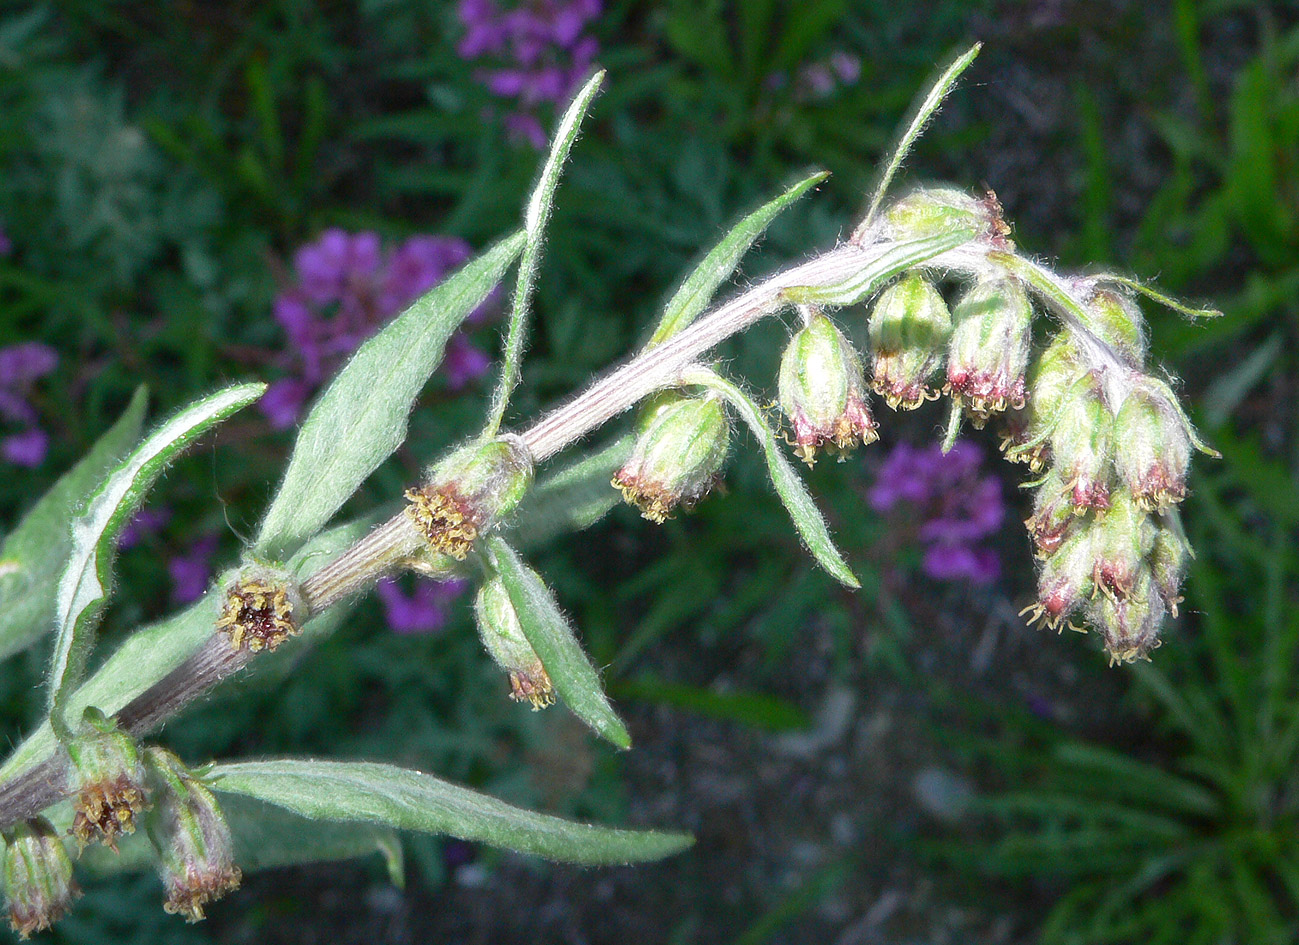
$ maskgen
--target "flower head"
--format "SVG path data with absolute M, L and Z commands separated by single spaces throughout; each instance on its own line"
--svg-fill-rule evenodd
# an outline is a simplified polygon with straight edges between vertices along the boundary
M 658 523 L 664 522 L 679 505 L 689 508 L 707 494 L 724 462 L 729 448 L 729 424 L 720 400 L 714 396 L 699 397 L 669 394 L 649 403 L 642 415 L 639 434 L 631 456 L 613 478 L 613 485 L 620 490 L 626 500 L 639 508 L 646 519 Z
M 63 842 L 49 821 L 42 817 L 15 824 L 5 837 L 3 876 L 10 924 L 24 941 L 34 932 L 48 929 L 63 916 L 80 892 L 73 878 L 73 867 Z
M 780 406 L 793 427 L 796 453 L 810 465 L 814 464 L 816 451 L 827 446 L 842 454 L 859 442 L 865 444 L 877 440 L 877 426 L 864 400 L 864 385 L 860 360 L 856 352 L 834 323 L 819 311 L 813 311 L 807 319 L 805 326 L 792 337 L 782 357 L 778 381 Z

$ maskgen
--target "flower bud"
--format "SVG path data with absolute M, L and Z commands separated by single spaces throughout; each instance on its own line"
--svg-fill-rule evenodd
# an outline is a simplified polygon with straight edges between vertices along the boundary
M 1144 318 L 1135 300 L 1121 289 L 1111 286 L 1101 287 L 1095 279 L 1082 279 L 1075 283 L 1075 290 L 1084 297 L 1085 326 L 1091 334 L 1106 344 L 1132 367 L 1140 369 L 1144 364 L 1148 348 Z
M 1186 476 L 1190 460 L 1190 439 L 1178 408 L 1158 392 L 1138 385 L 1129 394 L 1118 411 L 1115 422 L 1115 465 L 1119 476 L 1146 509 L 1163 511 L 1186 496 Z
M 865 445 L 877 439 L 876 425 L 864 401 L 862 370 L 858 355 L 836 326 L 822 314 L 817 311 L 791 339 L 782 357 L 778 380 L 779 403 L 794 429 L 795 452 L 810 465 L 814 464 L 816 449 L 831 444 L 841 454 L 859 441 Z
M 1025 408 L 1007 415 L 1008 429 L 1001 445 L 1009 461 L 1027 463 L 1032 471 L 1038 471 L 1044 467 L 1049 457 L 1049 436 L 1065 395 L 1086 371 L 1078 356 L 1077 347 L 1068 331 L 1058 334 L 1028 371 Z
M 1038 601 L 1020 613 L 1029 615 L 1030 624 L 1039 621 L 1046 627 L 1057 630 L 1093 596 L 1095 590 L 1094 573 L 1093 528 L 1079 528 L 1066 538 L 1055 551 L 1044 559 L 1038 582 Z
M 1178 606 L 1181 602 L 1180 588 L 1193 553 L 1176 510 L 1170 510 L 1154 517 L 1155 527 L 1151 550 L 1148 558 L 1156 590 L 1160 594 L 1172 616 L 1178 616 Z
M 1058 470 L 1051 469 L 1039 486 L 1036 494 L 1033 513 L 1025 522 L 1033 542 L 1037 558 L 1047 558 L 1054 554 L 1079 523 L 1074 511 L 1071 489 L 1061 476 Z
M 149 833 L 158 853 L 166 897 L 163 908 L 169 913 L 183 915 L 189 923 L 204 919 L 204 906 L 238 887 L 243 876 L 233 861 L 233 844 L 230 829 L 211 791 L 190 772 L 177 757 L 162 749 L 154 748 L 147 753 L 149 769 L 159 785 L 158 802 L 150 816 Z
M 69 788 L 73 795 L 74 817 L 70 832 L 83 846 L 97 839 L 116 851 L 116 837 L 134 832 L 136 815 L 146 807 L 143 767 L 136 744 L 128 735 L 118 730 L 115 722 L 104 717 L 98 710 L 88 709 L 85 716 L 91 730 L 75 737 L 66 747 L 70 759 Z
M 506 589 L 499 578 L 492 578 L 481 586 L 476 596 L 474 611 L 479 634 L 485 648 L 495 661 L 508 674 L 512 700 L 529 702 L 535 711 L 555 703 L 551 680 L 537 655 L 523 633 L 519 619 Z
M 637 506 L 647 520 L 662 523 L 678 505 L 691 506 L 708 492 L 726 456 L 729 443 L 729 426 L 721 401 L 714 396 L 690 397 L 678 395 L 674 400 L 657 404 L 652 416 L 648 417 L 635 445 L 631 456 L 612 480 L 627 501 Z
M 1102 634 L 1112 663 L 1122 663 L 1146 658 L 1149 651 L 1159 645 L 1158 636 L 1166 611 L 1166 606 L 1162 597 L 1154 590 L 1151 569 L 1143 566 L 1136 575 L 1131 593 L 1121 598 L 1106 594 L 1099 595 L 1088 607 L 1088 619 Z
M 245 649 L 254 653 L 264 649 L 274 650 L 287 639 L 301 633 L 300 618 L 294 618 L 307 612 L 292 576 L 284 569 L 258 563 L 244 568 L 233 575 L 227 582 L 221 613 L 215 627 L 225 635 L 235 650 Z
M 71 903 L 81 894 L 72 876 L 72 864 L 63 842 L 51 824 L 42 817 L 16 824 L 5 837 L 4 881 L 10 924 L 22 939 L 27 939 L 32 932 L 46 930 L 67 912 Z
M 894 202 L 884 213 L 886 236 L 896 240 L 909 240 L 948 233 L 961 228 L 974 229 L 979 237 L 1003 249 L 1009 249 L 1014 245 L 1009 242 L 1010 229 L 1004 220 L 1001 207 L 995 195 L 990 192 L 980 199 L 960 189 L 949 187 L 922 187 Z
M 982 426 L 991 414 L 1003 411 L 1008 407 L 1021 408 L 1025 401 L 1025 374 L 1030 350 L 1032 310 L 1028 297 L 1021 285 L 1011 278 L 985 278 L 976 282 L 959 300 L 952 313 L 954 327 L 950 343 L 947 370 L 948 389 L 971 413 L 977 426 Z
M 1109 505 L 1113 475 L 1114 419 L 1095 380 L 1088 375 L 1074 384 L 1062 397 L 1049 440 L 1054 462 L 1071 490 L 1075 511 L 1080 514 L 1091 508 L 1102 509 Z
M 432 468 L 427 485 L 406 492 L 407 512 L 425 539 L 431 551 L 444 553 L 458 560 L 464 560 L 478 536 L 490 529 L 518 505 L 532 483 L 533 461 L 519 437 L 504 435 L 462 446 Z
M 1097 588 L 1107 594 L 1118 599 L 1126 599 L 1132 595 L 1140 572 L 1153 546 L 1155 528 L 1149 517 L 1126 490 L 1118 489 L 1113 493 L 1111 503 L 1089 527 L 1094 530 L 1094 580 Z
M 873 387 L 892 408 L 913 409 L 938 395 L 926 383 L 945 359 L 947 343 L 951 333 L 951 316 L 941 295 L 931 283 L 918 273 L 912 272 L 884 290 L 875 304 L 868 324 L 873 356 Z

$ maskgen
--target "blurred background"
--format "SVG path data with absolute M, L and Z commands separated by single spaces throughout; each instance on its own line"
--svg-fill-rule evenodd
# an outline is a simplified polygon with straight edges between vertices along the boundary
M 144 382 L 156 416 L 227 380 L 264 378 L 272 391 L 167 474 L 126 537 L 104 646 L 195 596 L 238 554 L 278 478 L 304 404 L 367 333 L 517 221 L 558 106 L 598 62 L 610 71 L 557 196 L 515 422 L 564 396 L 639 341 L 689 265 L 736 218 L 813 166 L 834 176 L 778 220 L 740 275 L 747 281 L 831 244 L 854 226 L 879 161 L 912 99 L 940 64 L 975 39 L 987 47 L 908 162 L 903 181 L 941 180 L 998 193 L 1022 247 L 1067 267 L 1118 267 L 1226 312 L 1208 325 L 1150 308 L 1154 357 L 1179 376 L 1198 423 L 1223 460 L 1197 459 L 1184 516 L 1197 551 L 1182 612 L 1151 664 L 1109 669 L 1094 638 L 1029 630 L 1017 615 L 1034 591 L 1020 468 L 1000 462 L 994 437 L 974 432 L 945 460 L 934 450 L 942 405 L 899 416 L 879 407 L 883 439 L 843 464 L 819 463 L 809 478 L 864 589 L 847 595 L 803 555 L 750 444 L 735 451 L 722 493 L 659 529 L 620 507 L 589 532 L 556 540 L 533 558 L 577 623 L 637 744 L 615 756 L 561 710 L 534 714 L 514 704 L 472 630 L 464 587 L 402 581 L 385 585 L 287 678 L 235 686 L 170 724 L 163 740 L 187 759 L 288 753 L 395 760 L 543 810 L 607 822 L 693 830 L 697 848 L 658 866 L 590 871 L 545 864 L 456 842 L 409 838 L 405 891 L 392 887 L 380 857 L 253 874 L 198 927 L 162 913 L 153 875 L 87 881 L 87 896 L 51 938 L 77 942 L 688 942 L 757 943 L 1288 942 L 1299 940 L 1299 546 L 1299 8 L 1294 3 L 952 0 L 907 4 L 853 0 L 358 0 L 354 2 L 66 0 L 0 5 L 0 520 L 4 528 L 94 441 Z M 351 504 L 356 512 L 390 499 L 482 416 L 496 351 L 499 300 L 465 327 L 418 407 L 408 443 Z M 0 673 L 0 723 L 14 742 L 39 713 L 44 645 Z M 769 393 L 787 329 L 773 320 L 725 347 L 730 366 Z

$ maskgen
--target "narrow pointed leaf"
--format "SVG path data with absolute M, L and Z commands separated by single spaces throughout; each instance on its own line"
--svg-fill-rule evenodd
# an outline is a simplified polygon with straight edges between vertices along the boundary
M 138 509 L 146 493 L 166 466 L 206 431 L 262 396 L 265 384 L 242 384 L 229 387 L 186 407 L 146 438 L 111 474 L 88 503 L 84 512 L 71 526 L 72 553 L 59 582 L 55 615 L 56 636 L 50 676 L 49 710 L 56 732 L 63 721 L 62 713 L 71 692 L 81 679 L 94 630 L 108 597 L 117 535 Z
M 710 369 L 697 368 L 682 375 L 682 383 L 704 386 L 721 394 L 751 429 L 763 449 L 772 483 L 807 548 L 826 571 L 846 586 L 856 589 L 861 586 L 835 546 L 823 518 L 798 474 L 783 453 L 775 434 L 768 426 L 760 410 L 750 397 L 739 388 Z
M 265 517 L 253 550 L 259 556 L 282 560 L 320 530 L 371 473 L 399 447 L 405 438 L 409 415 L 422 388 L 441 361 L 446 342 L 459 325 L 493 290 L 522 248 L 525 235 L 517 233 L 495 245 L 427 293 L 360 348 L 316 402 L 302 426 L 283 481 Z
M 630 748 L 630 735 L 614 711 L 603 691 L 597 672 L 586 655 L 551 593 L 537 574 L 522 561 L 514 550 L 498 535 L 488 540 L 488 551 L 495 569 L 506 589 L 520 622 L 524 634 L 549 676 L 556 691 L 570 709 L 597 733 L 620 748 Z
M 58 580 L 71 552 L 70 524 L 108 472 L 139 439 L 147 403 L 147 390 L 140 386 L 120 418 L 105 432 L 78 464 L 62 476 L 31 509 L 0 546 L 0 660 L 26 648 L 52 628 Z
M 561 172 L 575 140 L 582 120 L 604 78 L 604 71 L 599 71 L 586 82 L 562 116 L 539 180 L 531 196 L 526 210 L 524 232 L 526 240 L 522 250 L 503 355 L 501 378 L 494 396 L 485 433 L 492 436 L 499 430 L 512 393 L 519 380 L 522 356 L 529 312 L 540 260 L 545 228 L 550 216 Z
M 684 282 L 666 306 L 647 347 L 660 344 L 689 325 L 707 308 L 719 286 L 732 276 L 742 257 L 778 215 L 808 191 L 828 177 L 828 172 L 820 171 L 796 183 L 779 196 L 746 216 L 709 252 Z
M 314 820 L 352 821 L 382 824 L 399 829 L 448 835 L 559 861 L 591 865 L 628 863 L 660 859 L 686 849 L 694 841 L 685 834 L 631 831 L 582 824 L 517 808 L 498 800 L 420 772 L 377 763 L 287 759 L 220 764 L 211 769 L 205 780 L 218 792 L 251 796 Z
M 977 43 L 951 63 L 940 75 L 917 106 L 916 110 L 884 168 L 873 194 L 865 218 L 854 234 L 855 239 L 872 224 L 896 172 L 905 160 L 916 141 L 954 86 L 961 74 L 969 67 L 980 52 L 982 43 Z
M 86 708 L 94 705 L 110 717 L 183 663 L 211 638 L 219 613 L 220 595 L 209 593 L 182 611 L 133 632 L 69 698 L 66 715 L 77 719 Z M 240 675 L 245 681 L 251 673 L 273 677 L 303 648 L 333 633 L 351 610 L 344 604 L 333 607 L 307 621 L 300 636 L 291 639 L 273 654 L 264 654 Z M 304 579 L 367 531 L 371 523 L 365 520 L 340 525 L 312 539 L 288 564 L 289 570 Z M 0 781 L 9 780 L 51 756 L 58 744 L 48 721 L 36 727 L 0 766 Z

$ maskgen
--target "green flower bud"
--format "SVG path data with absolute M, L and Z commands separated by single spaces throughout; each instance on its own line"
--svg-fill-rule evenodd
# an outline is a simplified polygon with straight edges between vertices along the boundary
M 1049 442 L 1055 464 L 1071 491 L 1075 510 L 1080 514 L 1089 509 L 1102 509 L 1108 507 L 1113 477 L 1114 419 L 1093 376 L 1085 376 L 1073 385 L 1063 397 L 1057 411 Z
M 1068 331 L 1057 334 L 1028 371 L 1025 407 L 1008 415 L 1008 425 L 1001 445 L 1009 461 L 1026 463 L 1035 472 L 1043 469 L 1049 457 L 1049 436 L 1065 396 L 1087 370 L 1079 359 L 1076 345 Z
M 36 818 L 16 825 L 5 836 L 4 881 L 10 924 L 22 939 L 26 939 L 34 932 L 48 929 L 65 914 L 80 892 L 73 878 L 73 867 L 63 842 L 51 824 L 43 818 Z
M 85 717 L 91 730 L 76 737 L 66 746 L 70 761 L 69 788 L 73 795 L 74 817 L 70 832 L 83 846 L 97 839 L 115 850 L 117 836 L 134 833 L 136 817 L 146 806 L 144 772 L 137 746 L 130 736 L 118 730 L 116 723 L 94 709 L 87 709 Z
M 884 213 L 886 236 L 898 240 L 909 240 L 948 233 L 961 228 L 973 228 L 981 238 L 1003 249 L 1011 249 L 1014 245 L 1009 241 L 1010 229 L 1004 220 L 1002 209 L 995 195 L 990 190 L 982 199 L 953 187 L 923 187 L 915 190 L 893 203 Z
M 1111 503 L 1089 527 L 1094 530 L 1093 547 L 1095 556 L 1094 579 L 1097 588 L 1110 596 L 1121 599 L 1131 596 L 1145 560 L 1152 550 L 1155 534 L 1155 527 L 1149 516 L 1125 489 L 1118 489 L 1112 494 Z
M 516 612 L 506 589 L 499 578 L 492 578 L 481 586 L 476 596 L 474 611 L 479 634 L 484 646 L 493 659 L 508 675 L 512 700 L 529 702 L 535 711 L 555 703 L 551 680 L 537 655 L 524 635 Z
M 1155 586 L 1172 616 L 1176 617 L 1182 598 L 1179 591 L 1193 553 L 1182 526 L 1179 514 L 1174 508 L 1154 517 L 1155 529 L 1149 561 Z
M 1070 534 L 1076 530 L 1075 526 L 1082 527 L 1075 513 L 1072 498 L 1072 490 L 1057 470 L 1052 469 L 1045 476 L 1036 493 L 1033 513 L 1025 522 L 1033 541 L 1037 557 L 1044 558 L 1052 556 Z
M 817 311 L 791 339 L 782 357 L 778 379 L 778 394 L 781 407 L 793 428 L 795 451 L 809 465 L 814 464 L 816 449 L 830 445 L 841 455 L 859 441 L 865 445 L 877 439 L 876 425 L 864 401 L 862 368 L 857 353 L 835 325 Z
M 254 564 L 230 574 L 223 582 L 226 588 L 221 614 L 216 623 L 216 628 L 225 635 L 234 649 L 255 652 L 265 649 L 274 650 L 287 639 L 301 633 L 300 618 L 308 611 L 297 589 L 297 581 L 285 569 L 263 564 Z
M 1048 628 L 1057 630 L 1095 594 L 1093 545 L 1094 529 L 1078 528 L 1063 540 L 1055 551 L 1044 558 L 1038 582 L 1038 600 L 1020 613 L 1029 615 L 1030 623 L 1040 622 Z
M 1133 368 L 1143 368 L 1148 349 L 1144 318 L 1135 300 L 1123 290 L 1112 286 L 1102 287 L 1094 278 L 1075 281 L 1074 290 L 1085 298 L 1086 327 L 1091 334 L 1106 344 Z
M 1158 636 L 1166 613 L 1164 599 L 1155 591 L 1150 567 L 1142 567 L 1136 575 L 1131 593 L 1121 598 L 1106 594 L 1099 595 L 1088 606 L 1088 619 L 1102 634 L 1112 663 L 1123 663 L 1146 658 L 1149 651 L 1159 646 Z
M 981 278 L 959 300 L 952 313 L 954 327 L 950 343 L 947 370 L 947 388 L 972 415 L 976 426 L 982 426 L 991 414 L 1003 412 L 1008 407 L 1023 408 L 1025 400 L 1025 375 L 1031 344 L 1032 306 L 1022 286 L 1011 278 Z
M 708 492 L 726 457 L 729 444 L 729 424 L 720 400 L 714 396 L 692 397 L 678 395 L 674 402 L 659 404 L 638 438 L 631 456 L 613 479 L 613 485 L 621 490 L 625 499 L 639 508 L 646 519 L 661 524 L 679 504 L 689 508 Z
M 1146 509 L 1163 511 L 1186 496 L 1186 476 L 1190 460 L 1191 442 L 1179 409 L 1158 392 L 1138 385 L 1124 401 L 1115 419 L 1115 464 L 1119 476 Z
M 914 409 L 927 400 L 936 399 L 937 393 L 926 384 L 944 361 L 952 324 L 947 305 L 935 287 L 919 273 L 911 273 L 884 290 L 875 304 L 869 323 L 874 369 L 873 387 L 893 409 Z
M 424 537 L 431 552 L 446 554 L 457 560 L 464 560 L 478 536 L 492 528 L 519 504 L 533 480 L 533 461 L 522 441 L 517 436 L 503 435 L 490 439 L 471 443 L 456 450 L 431 469 L 427 485 L 406 492 L 407 512 Z
M 176 756 L 160 748 L 152 748 L 146 754 L 149 770 L 158 786 L 155 795 L 159 799 L 149 818 L 149 835 L 159 855 L 161 874 L 166 894 L 164 908 L 168 913 L 183 915 L 189 923 L 204 919 L 204 906 L 238 887 L 243 876 L 233 861 L 233 843 L 230 830 L 213 794 Z

